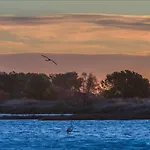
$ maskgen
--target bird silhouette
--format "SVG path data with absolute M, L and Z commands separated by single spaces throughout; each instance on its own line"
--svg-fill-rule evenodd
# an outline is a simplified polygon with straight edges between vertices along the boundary
M 68 134 L 72 132 L 73 131 L 73 127 L 72 122 L 71 120 L 71 126 L 67 128 L 67 132 L 66 130 L 67 134 Z
M 57 64 L 57 63 L 48 57 L 44 55 L 40 55 L 45 58 L 47 59 L 44 61 L 50 61 L 54 63 L 56 66 Z

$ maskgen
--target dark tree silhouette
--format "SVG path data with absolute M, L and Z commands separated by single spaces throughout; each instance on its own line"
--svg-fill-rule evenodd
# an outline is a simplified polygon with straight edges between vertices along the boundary
M 90 73 L 87 78 L 86 88 L 86 92 L 89 93 L 93 93 L 94 94 L 98 92 L 100 88 L 98 87 L 100 87 L 97 79 L 96 76 L 91 73 Z
M 53 85 L 60 87 L 67 90 L 74 91 L 80 91 L 81 86 L 82 84 L 82 80 L 78 75 L 76 72 L 68 72 L 64 74 L 52 74 L 50 75 L 50 79 Z
M 96 77 L 96 76 L 91 73 L 87 74 L 88 73 L 83 72 L 81 76 L 82 80 L 82 84 L 81 91 L 84 93 L 90 93 L 94 94 L 98 93 L 100 89 L 100 85 L 97 78 Z
M 87 82 L 88 74 L 84 72 L 83 72 L 81 76 L 82 82 L 81 91 L 84 93 L 88 92 L 87 91 L 86 87 L 87 89 Z
M 148 97 L 149 91 L 149 83 L 148 79 L 144 78 L 139 74 L 135 72 L 127 70 L 119 72 L 113 72 L 112 74 L 108 74 L 106 77 L 106 79 L 101 81 L 101 85 L 103 89 L 103 93 L 105 97 L 122 97 L 126 98 L 137 97 Z
M 31 74 L 29 79 L 26 85 L 25 90 L 26 96 L 31 98 L 40 99 L 44 99 L 44 97 L 45 91 L 46 91 L 50 84 L 49 78 L 47 76 L 43 74 Z
M 84 98 L 87 102 L 87 99 L 93 99 L 93 96 L 98 92 L 105 97 L 122 97 L 126 98 L 133 97 L 148 97 L 150 92 L 149 83 L 148 79 L 144 78 L 139 74 L 132 71 L 126 70 L 124 71 L 116 72 L 107 75 L 105 80 L 101 81 L 100 85 L 95 75 L 91 74 L 83 73 L 79 76 L 77 72 L 69 72 L 62 74 L 51 74 L 48 76 L 44 74 L 30 73 L 18 73 L 14 72 L 6 73 L 4 72 L 0 73 L 0 94 L 1 100 L 6 99 L 18 99 L 23 98 L 44 99 L 51 100 L 76 99 L 82 101 Z

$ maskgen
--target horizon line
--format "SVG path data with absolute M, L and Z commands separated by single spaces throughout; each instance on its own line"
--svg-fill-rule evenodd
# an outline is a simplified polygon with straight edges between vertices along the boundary
M 95 15 L 99 16 L 97 15 L 112 16 L 116 16 L 131 17 L 144 17 L 142 18 L 146 17 L 150 17 L 150 15 L 143 14 L 145 15 L 141 14 L 134 15 L 132 14 L 122 14 L 108 13 L 48 13 L 50 14 L 35 15 L 29 15 L 23 16 L 25 15 L 10 14 L 0 14 L 0 18 L 1 16 L 4 17 L 2 16 L 6 17 L 10 17 L 8 16 L 15 17 L 21 17 L 19 16 L 28 17 L 47 17 L 51 15 Z
M 25 53 L 26 52 L 22 53 L 0 53 L 0 55 L 18 55 L 33 54 L 41 54 L 39 55 L 44 54 L 59 55 L 89 55 L 87 56 L 92 55 L 90 56 L 99 55 L 106 55 L 104 56 L 108 55 L 112 55 L 111 56 L 115 55 L 124 56 L 133 56 L 137 57 L 135 56 L 144 57 L 149 57 L 150 55 L 150 54 L 144 54 L 146 55 L 142 54 L 144 55 L 133 54 L 129 54 L 115 53 L 104 53 L 100 54 L 92 53 L 94 54 L 83 53 L 85 54 L 81 53 L 82 54 L 76 53 L 54 53 L 42 52 L 44 53 L 40 52 L 33 52 L 29 53 L 31 52 Z

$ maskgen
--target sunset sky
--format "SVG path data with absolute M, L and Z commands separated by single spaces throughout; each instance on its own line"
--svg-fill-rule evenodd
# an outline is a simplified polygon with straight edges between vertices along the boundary
M 41 53 L 66 54 L 91 55 L 91 54 L 98 55 L 106 54 L 113 57 L 119 54 L 134 56 L 132 61 L 136 61 L 135 56 L 140 57 L 143 62 L 145 57 L 149 57 L 150 53 L 150 1 L 138 1 L 134 0 L 129 1 L 119 0 L 120 1 L 111 0 L 101 1 L 103 0 L 91 1 L 72 1 L 74 0 L 67 1 L 59 0 L 55 1 L 37 0 L 39 1 L 34 0 L 26 1 L 13 0 L 11 1 L 0 1 L 0 54 Z M 132 63 L 136 65 L 131 68 L 138 71 L 147 77 L 150 78 L 148 67 L 139 65 L 139 69 L 137 68 L 136 63 Z M 5 71 L 11 71 L 11 67 L 4 61 L 0 66 Z M 87 69 L 88 72 L 92 71 L 100 76 L 103 74 L 109 73 L 109 68 L 107 71 L 99 70 L 102 73 Z M 115 66 L 120 65 L 120 69 L 127 69 L 131 67 L 127 65 L 124 68 L 121 60 L 116 64 L 112 64 Z M 66 69 L 60 71 L 71 71 L 70 68 Z M 82 71 L 84 67 L 89 68 L 86 64 L 81 69 Z M 12 64 L 14 59 L 8 61 Z M 110 72 L 116 70 L 110 68 Z M 94 58 L 88 57 L 89 61 Z M 91 67 L 91 68 L 95 67 L 94 63 Z M 75 63 L 71 65 L 75 67 Z M 59 73 L 59 70 L 55 71 Z M 78 59 L 75 57 L 71 57 L 73 58 Z M 23 72 L 22 65 L 21 67 Z

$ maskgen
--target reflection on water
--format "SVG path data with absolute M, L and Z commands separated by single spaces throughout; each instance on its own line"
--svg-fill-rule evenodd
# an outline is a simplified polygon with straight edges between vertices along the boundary
M 110 150 L 121 150 L 119 149 L 128 150 L 148 150 L 150 147 L 150 120 L 128 121 L 76 121 L 78 120 L 72 122 L 73 126 L 73 130 L 70 135 L 66 133 L 66 129 L 70 126 L 71 121 L 48 121 L 26 120 L 0 120 L 0 146 L 2 150 L 15 150 L 19 149 L 24 150 L 34 150 L 63 149 L 92 149 L 101 150 L 105 149 Z

